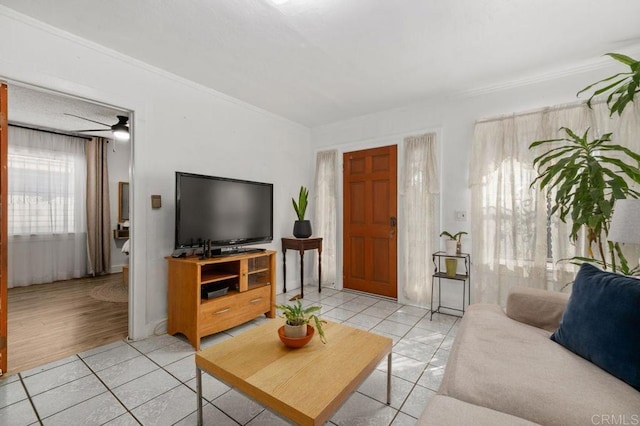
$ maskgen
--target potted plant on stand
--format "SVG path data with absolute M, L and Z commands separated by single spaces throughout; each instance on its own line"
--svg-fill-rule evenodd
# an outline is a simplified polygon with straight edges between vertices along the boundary
M 461 254 L 461 239 L 462 235 L 466 235 L 467 232 L 462 231 L 452 234 L 444 230 L 440 235 L 442 237 L 446 237 L 445 244 L 445 254 L 453 256 Z M 457 258 L 445 258 L 446 274 L 450 277 L 455 277 L 457 270 Z
M 315 313 L 321 310 L 321 306 L 311 306 L 304 308 L 298 299 L 295 304 L 289 305 L 282 304 L 276 305 L 276 308 L 282 311 L 282 315 L 286 320 L 285 325 L 278 330 L 279 336 L 286 346 L 295 347 L 301 347 L 310 341 L 314 334 L 314 328 L 309 323 L 313 320 L 321 341 L 326 344 L 326 339 L 322 325 L 327 322 L 320 319 Z
M 462 231 L 452 234 L 444 230 L 440 235 L 442 237 L 447 237 L 446 241 L 445 239 L 446 254 L 451 255 L 457 255 L 461 254 L 461 239 L 462 235 L 467 235 L 467 232 Z
M 312 234 L 312 230 L 311 226 L 310 221 L 304 219 L 306 211 L 308 204 L 308 197 L 309 193 L 308 189 L 303 186 L 301 186 L 298 199 L 298 203 L 293 197 L 292 200 L 293 206 L 295 211 L 298 218 L 294 223 L 293 234 L 296 238 L 309 238 Z

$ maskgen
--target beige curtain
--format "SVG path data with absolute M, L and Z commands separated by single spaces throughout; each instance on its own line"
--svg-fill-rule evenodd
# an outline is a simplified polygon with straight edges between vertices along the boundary
M 322 286 L 335 287 L 337 266 L 337 192 L 337 162 L 338 154 L 336 150 L 317 152 L 316 161 L 315 192 L 315 213 L 314 234 L 323 237 L 322 266 Z M 314 263 L 317 275 L 318 264 Z
M 109 182 L 108 178 L 107 155 L 108 140 L 103 138 L 95 137 L 86 144 L 87 176 L 87 221 L 89 268 L 89 272 L 94 275 L 109 273 L 110 269 L 111 226 L 110 221 Z
M 431 282 L 430 278 L 433 272 L 432 253 L 437 250 L 438 245 L 439 207 L 439 185 L 436 146 L 436 135 L 431 133 L 414 136 L 404 138 L 403 199 L 402 218 L 400 225 L 401 241 L 403 245 L 404 257 L 403 267 L 404 295 L 409 302 L 422 306 L 426 306 L 430 303 L 431 289 Z

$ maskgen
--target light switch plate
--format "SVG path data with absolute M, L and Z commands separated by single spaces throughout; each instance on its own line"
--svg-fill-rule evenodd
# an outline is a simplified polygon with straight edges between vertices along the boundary
M 151 206 L 153 209 L 157 209 L 161 208 L 161 195 L 151 195 Z

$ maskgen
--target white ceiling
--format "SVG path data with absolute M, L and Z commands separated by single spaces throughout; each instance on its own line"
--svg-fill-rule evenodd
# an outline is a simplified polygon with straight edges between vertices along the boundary
M 415 103 L 436 95 L 462 92 L 559 69 L 640 43 L 640 0 L 231 0 L 55 0 L 0 0 L 0 4 L 77 35 L 308 126 L 315 126 L 368 113 Z

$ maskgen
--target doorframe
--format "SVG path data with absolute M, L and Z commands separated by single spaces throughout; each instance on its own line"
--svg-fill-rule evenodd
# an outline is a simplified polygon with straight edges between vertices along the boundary
M 343 198 L 344 194 L 343 185 L 343 173 L 344 169 L 343 154 L 347 152 L 393 145 L 397 145 L 397 208 L 398 216 L 397 261 L 398 265 L 397 288 L 397 303 L 407 303 L 404 293 L 405 284 L 404 277 L 400 272 L 405 256 L 402 237 L 404 225 L 401 219 L 401 211 L 403 204 L 404 193 L 402 186 L 402 174 L 404 170 L 404 137 L 427 133 L 435 133 L 438 156 L 440 191 L 442 195 L 443 151 L 442 147 L 443 133 L 443 127 L 439 126 L 406 131 L 353 141 L 319 147 L 314 148 L 314 162 L 318 152 L 336 149 L 338 158 L 337 170 L 340 175 L 336 177 L 337 181 L 336 207 L 337 211 L 336 238 L 336 277 L 335 290 L 343 290 L 343 263 L 344 249 L 343 244 L 344 232 L 343 228 L 344 212 Z M 439 208 L 439 219 L 442 224 L 442 213 L 443 203 L 441 202 Z
M 0 376 L 5 375 L 8 371 L 8 279 L 7 275 L 8 271 L 8 219 L 7 215 L 8 209 L 7 203 L 8 197 L 8 184 L 7 180 L 8 172 L 7 164 L 8 144 L 8 84 L 0 78 L 0 125 L 2 128 L 0 130 L 0 316 Z
M 120 94 L 106 93 L 69 81 L 42 75 L 39 82 L 22 80 L 18 78 L 12 78 L 8 75 L 0 75 L 0 80 L 5 81 L 8 87 L 15 85 L 74 98 L 83 101 L 125 111 L 129 113 L 130 151 L 129 178 L 130 186 L 130 224 L 129 285 L 128 318 L 128 339 L 135 340 L 149 336 L 149 326 L 146 322 L 146 276 L 144 267 L 136 268 L 136 254 L 144 244 L 136 244 L 137 235 L 145 235 L 144 224 L 139 224 L 136 220 L 136 179 L 135 166 L 136 138 L 145 133 L 144 118 L 146 114 L 145 104 Z M 144 255 L 140 255 L 140 259 L 144 259 Z M 9 101 L 8 109 L 12 108 Z

